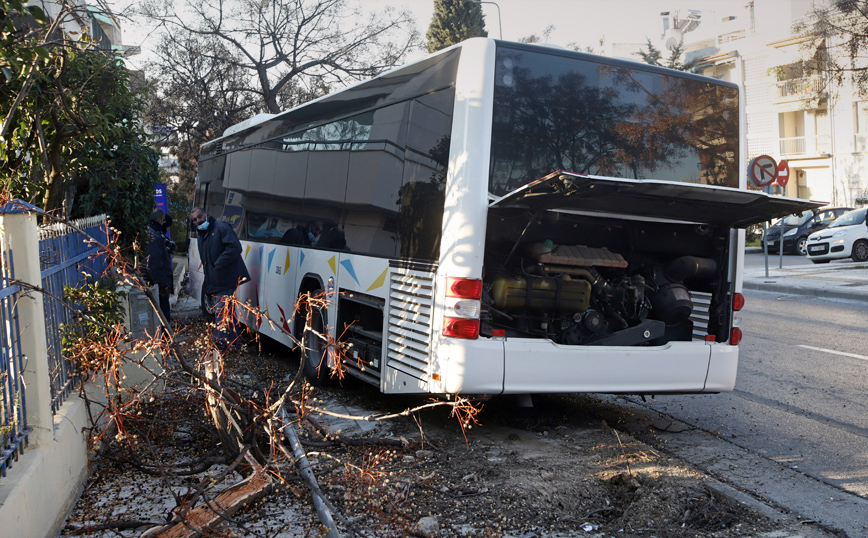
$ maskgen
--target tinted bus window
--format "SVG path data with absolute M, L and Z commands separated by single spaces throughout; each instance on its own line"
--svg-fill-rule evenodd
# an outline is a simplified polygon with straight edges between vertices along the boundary
M 460 48 L 449 52 L 425 59 L 394 72 L 385 74 L 368 83 L 348 88 L 284 113 L 273 120 L 244 133 L 224 139 L 224 151 L 229 151 L 239 146 L 259 143 L 327 123 L 331 124 L 337 118 L 351 116 L 363 111 L 377 109 L 446 88 L 454 85 L 460 53 Z
M 407 148 L 404 167 L 404 178 L 398 201 L 400 208 L 399 220 L 400 250 L 401 257 L 433 261 L 438 260 L 445 200 L 445 183 L 449 153 L 455 90 L 449 89 L 413 100 L 410 109 Z
M 738 90 L 734 85 L 714 83 L 689 76 L 670 75 L 620 62 L 602 65 L 586 55 L 539 53 L 499 46 L 496 59 L 490 188 L 494 194 L 501 195 L 557 170 L 588 174 L 637 179 L 655 179 L 734 187 L 738 187 Z

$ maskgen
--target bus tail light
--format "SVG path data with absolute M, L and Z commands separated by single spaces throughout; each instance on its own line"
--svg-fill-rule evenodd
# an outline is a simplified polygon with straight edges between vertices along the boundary
M 453 315 L 460 318 L 474 318 L 478 319 L 480 315 L 481 301 L 477 300 L 460 299 L 460 300 L 446 300 L 447 312 L 449 315 Z
M 745 297 L 740 293 L 735 293 L 733 297 L 732 332 L 731 330 L 730 345 L 737 345 L 742 341 L 743 333 L 740 327 L 742 316 L 740 311 L 745 306 Z
M 447 279 L 443 336 L 467 339 L 475 339 L 479 338 L 482 289 L 482 281 L 478 279 L 456 278 L 449 277 Z
M 446 317 L 444 320 L 443 335 L 449 337 L 468 339 L 477 339 L 479 335 L 479 331 L 480 323 L 478 319 L 456 318 Z
M 448 278 L 447 283 L 446 297 L 452 297 L 470 299 L 481 299 L 482 293 L 482 281 L 478 279 L 452 278 Z
M 743 334 L 740 328 L 734 327 L 732 330 L 730 342 L 731 345 L 738 345 L 741 341 L 743 337 Z

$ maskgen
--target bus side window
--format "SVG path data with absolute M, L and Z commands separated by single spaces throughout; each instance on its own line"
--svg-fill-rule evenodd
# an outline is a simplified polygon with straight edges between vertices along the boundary
M 378 256 L 395 256 L 397 252 L 397 235 L 393 225 L 399 208 L 397 203 L 405 167 L 404 134 L 409 113 L 409 103 L 400 103 L 358 116 L 356 135 L 375 142 L 362 142 L 362 138 L 357 139 L 350 156 L 349 179 L 347 186 L 343 231 L 346 235 L 346 242 L 353 251 Z
M 452 118 L 452 103 L 454 99 L 454 89 L 448 89 L 413 101 L 411 108 L 408 142 L 403 181 L 398 200 L 399 216 L 400 256 L 433 261 L 438 259 L 445 202 L 445 185 L 449 155 Z

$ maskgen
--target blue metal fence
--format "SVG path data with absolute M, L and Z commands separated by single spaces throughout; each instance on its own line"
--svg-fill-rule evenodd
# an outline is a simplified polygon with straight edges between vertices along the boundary
M 39 247 L 42 276 L 42 285 L 45 290 L 56 297 L 63 297 L 64 286 L 78 287 L 84 283 L 88 275 L 97 279 L 102 275 L 107 266 L 106 254 L 100 254 L 97 245 L 87 243 L 85 238 L 72 228 L 62 224 L 54 224 L 40 228 L 39 235 L 40 243 Z M 53 300 L 45 300 L 44 304 L 46 320 L 46 332 L 53 413 L 57 410 L 71 390 L 74 377 L 74 366 L 62 354 L 62 340 L 60 328 L 73 320 L 70 310 Z M 72 224 L 103 244 L 108 244 L 107 236 L 106 215 L 73 221 Z
M 16 461 L 20 452 L 26 444 L 30 427 L 27 426 L 25 389 L 21 375 L 23 368 L 23 355 L 21 349 L 16 304 L 19 287 L 11 282 L 14 278 L 13 254 L 0 235 L 0 322 L 2 326 L 0 330 L 0 476 L 5 476 L 7 467 L 11 467 L 13 461 Z

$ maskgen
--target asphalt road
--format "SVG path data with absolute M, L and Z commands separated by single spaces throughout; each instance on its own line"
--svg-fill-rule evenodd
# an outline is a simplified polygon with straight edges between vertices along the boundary
M 680 435 L 658 434 L 656 440 L 723 480 L 786 509 L 835 528 L 845 529 L 848 536 L 868 536 L 868 447 L 868 330 L 868 303 L 836 301 L 747 290 L 742 326 L 746 335 L 740 347 L 739 375 L 734 393 L 696 396 L 659 396 L 644 402 L 637 398 L 616 398 L 637 409 L 660 413 L 638 419 L 648 426 Z M 672 418 L 678 425 L 671 427 L 665 421 Z

